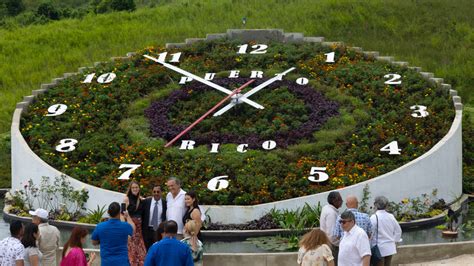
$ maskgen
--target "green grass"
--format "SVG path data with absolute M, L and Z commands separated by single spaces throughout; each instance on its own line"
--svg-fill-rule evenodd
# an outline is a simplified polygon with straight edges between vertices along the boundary
M 407 61 L 413 66 L 421 66 L 424 71 L 434 72 L 437 77 L 445 78 L 445 82 L 452 84 L 461 96 L 468 112 L 473 113 L 474 98 L 468 88 L 474 83 L 474 0 L 464 0 L 387 1 L 381 0 L 362 1 L 334 0 L 269 0 L 265 1 L 249 0 L 207 0 L 201 1 L 179 0 L 150 9 L 143 8 L 131 13 L 124 12 L 101 15 L 89 15 L 81 20 L 64 20 L 43 25 L 36 25 L 8 30 L 0 30 L 0 127 L 0 133 L 8 133 L 15 104 L 43 83 L 48 83 L 52 78 L 60 76 L 65 72 L 76 72 L 78 67 L 92 65 L 94 61 L 101 61 L 149 46 L 171 42 L 180 42 L 189 37 L 205 37 L 206 33 L 224 32 L 230 28 L 242 28 L 242 16 L 247 18 L 246 28 L 280 28 L 288 32 L 301 32 L 308 36 L 322 36 L 331 41 L 343 41 L 348 44 L 362 47 L 366 50 L 378 50 L 383 55 L 395 56 L 398 61 Z M 0 167 L 5 170 L 0 174 L 0 180 L 9 180 L 9 154 L 7 141 L 2 138 L 0 148 Z

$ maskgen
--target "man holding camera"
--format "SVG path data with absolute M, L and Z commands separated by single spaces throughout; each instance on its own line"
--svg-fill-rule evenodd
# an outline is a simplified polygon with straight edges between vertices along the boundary
M 128 222 L 123 222 L 120 220 L 121 216 L 121 207 L 119 203 L 114 202 L 109 205 L 108 212 L 110 219 L 107 221 L 99 223 L 92 234 L 91 238 L 94 245 L 100 245 L 101 265 L 104 266 L 130 266 L 128 255 L 128 237 L 133 235 L 135 228 L 133 221 L 128 214 L 126 210 L 122 212 L 123 218 Z

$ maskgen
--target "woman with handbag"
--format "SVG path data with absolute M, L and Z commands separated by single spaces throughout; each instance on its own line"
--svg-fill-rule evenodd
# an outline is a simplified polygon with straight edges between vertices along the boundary
M 390 266 L 391 264 L 392 256 L 397 253 L 396 250 L 396 243 L 401 241 L 401 228 L 394 216 L 386 211 L 386 207 L 388 206 L 388 199 L 382 195 L 375 198 L 374 205 L 376 209 L 376 213 L 370 217 L 373 231 L 371 242 L 372 249 L 372 255 L 371 264 L 378 266 Z M 381 255 L 376 256 L 377 253 Z
M 329 239 L 323 231 L 319 229 L 314 229 L 309 232 L 305 234 L 300 242 L 300 248 L 298 252 L 298 257 L 297 261 L 298 265 L 305 266 L 334 266 L 334 259 L 332 255 L 331 246 Z

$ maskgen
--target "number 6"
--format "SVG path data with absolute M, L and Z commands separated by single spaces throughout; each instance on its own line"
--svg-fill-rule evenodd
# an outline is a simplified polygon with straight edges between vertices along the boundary
M 208 183 L 207 188 L 212 191 L 218 191 L 227 188 L 229 185 L 229 181 L 224 179 L 228 178 L 228 176 L 219 176 L 211 179 Z
M 311 167 L 310 174 L 310 175 L 308 178 L 309 181 L 314 182 L 323 182 L 329 179 L 329 178 L 328 174 L 323 171 L 326 171 L 326 167 Z M 317 174 L 319 178 L 316 179 L 316 177 L 312 175 L 316 175 Z

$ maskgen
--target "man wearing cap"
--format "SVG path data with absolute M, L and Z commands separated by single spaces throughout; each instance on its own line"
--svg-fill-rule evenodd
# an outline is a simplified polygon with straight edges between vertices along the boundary
M 41 265 L 57 265 L 56 258 L 56 251 L 59 247 L 60 233 L 57 227 L 53 226 L 48 223 L 48 211 L 41 208 L 39 208 L 34 211 L 30 211 L 29 214 L 33 216 L 32 222 L 37 225 L 40 233 L 40 236 L 38 240 L 38 246 L 39 250 L 44 254 L 41 261 Z

